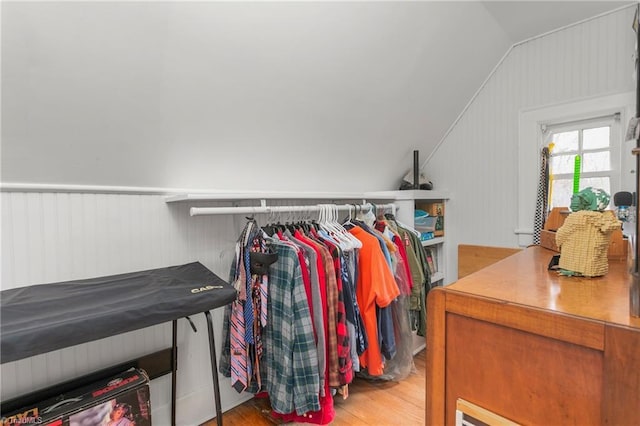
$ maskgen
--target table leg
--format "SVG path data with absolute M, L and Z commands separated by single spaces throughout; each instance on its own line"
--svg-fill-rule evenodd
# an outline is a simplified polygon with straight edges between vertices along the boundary
M 221 406 L 220 395 L 216 357 L 215 344 L 213 328 L 213 323 L 210 311 L 204 311 L 205 315 L 207 319 L 207 323 L 208 329 L 211 363 L 213 382 L 215 403 L 216 407 L 216 420 L 218 426 L 222 426 L 222 413 Z
M 174 426 L 176 425 L 176 403 L 177 375 L 177 320 L 173 320 L 172 325 L 172 373 L 171 402 L 171 425 Z

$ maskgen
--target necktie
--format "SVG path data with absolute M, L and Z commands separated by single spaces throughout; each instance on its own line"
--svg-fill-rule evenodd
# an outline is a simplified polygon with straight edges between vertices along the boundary
M 548 167 L 549 151 L 547 147 L 543 147 L 541 154 L 541 166 L 538 187 L 534 222 L 533 245 L 540 245 L 540 236 L 543 225 L 546 218 L 548 190 Z
M 242 392 L 247 388 L 249 381 L 249 367 L 247 362 L 248 356 L 246 338 L 246 321 L 244 313 L 246 300 L 252 298 L 247 293 L 247 281 L 251 279 L 250 274 L 248 276 L 245 258 L 249 258 L 246 249 L 246 245 L 248 234 L 252 226 L 251 221 L 245 227 L 241 235 L 236 244 L 236 267 L 234 283 L 238 292 L 237 298 L 232 304 L 231 311 L 230 332 L 231 368 L 231 380 L 232 386 L 238 392 Z
M 250 270 L 250 245 L 244 248 L 244 265 L 246 272 L 246 297 L 244 305 L 245 333 L 245 342 L 249 344 L 254 344 L 253 331 L 253 324 L 254 316 L 253 312 L 252 285 L 253 279 Z
M 231 383 L 238 393 L 243 392 L 247 387 L 248 382 L 247 367 L 247 356 L 246 345 L 244 341 L 244 319 L 242 313 L 243 307 L 242 303 L 235 301 L 232 304 L 232 310 L 230 328 L 231 332 L 230 337 L 231 359 Z

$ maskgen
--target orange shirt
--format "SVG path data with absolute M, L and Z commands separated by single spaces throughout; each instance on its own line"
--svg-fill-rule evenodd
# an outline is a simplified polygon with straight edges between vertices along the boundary
M 382 375 L 384 364 L 378 339 L 378 334 L 376 306 L 386 307 L 400 294 L 398 286 L 388 265 L 381 249 L 377 238 L 361 228 L 355 227 L 348 231 L 363 243 L 363 247 L 359 250 L 358 267 L 358 276 L 356 294 L 358 304 L 365 327 L 368 341 L 368 348 L 359 357 L 361 367 L 366 367 L 370 375 L 375 376 Z

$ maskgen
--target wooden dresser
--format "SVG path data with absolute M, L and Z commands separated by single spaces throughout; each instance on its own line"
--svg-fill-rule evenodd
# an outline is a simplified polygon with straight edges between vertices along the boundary
M 426 423 L 430 425 L 454 425 L 457 398 L 463 399 L 520 424 L 551 425 L 640 425 L 640 319 L 629 316 L 628 288 L 630 276 L 625 262 L 611 262 L 607 276 L 596 278 L 562 277 L 546 268 L 554 252 L 535 245 L 462 279 L 451 285 L 432 290 L 428 295 L 427 344 Z

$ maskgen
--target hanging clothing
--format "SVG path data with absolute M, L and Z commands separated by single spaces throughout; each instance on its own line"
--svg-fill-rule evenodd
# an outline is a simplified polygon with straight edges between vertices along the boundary
M 396 220 L 390 215 L 384 221 L 385 228 L 392 233 L 392 240 L 396 248 L 398 255 L 398 265 L 395 272 L 395 276 L 402 295 L 410 295 L 411 290 L 413 287 L 413 282 L 411 269 L 407 253 L 404 242 L 398 230 L 399 225 L 394 221 Z
M 268 235 L 253 222 L 242 231 L 236 247 L 236 259 L 231 268 L 230 279 L 238 288 L 238 300 L 225 310 L 223 349 L 218 370 L 227 377 L 233 376 L 236 390 L 262 394 L 270 399 L 273 417 L 286 422 L 329 424 L 335 417 L 332 389 L 346 398 L 356 370 L 365 376 L 393 380 L 404 378 L 415 369 L 412 352 L 413 342 L 409 312 L 409 301 L 413 298 L 414 272 L 410 268 L 409 251 L 413 249 L 414 263 L 419 264 L 420 260 L 409 237 L 389 223 L 369 226 L 355 221 L 357 225 L 350 229 L 348 237 L 356 240 L 358 248 L 332 228 L 273 225 L 264 228 Z M 279 259 L 270 266 L 266 275 L 251 274 L 249 260 L 251 251 L 268 251 L 277 253 Z M 243 366 L 237 367 L 239 358 L 246 360 L 246 374 Z M 243 382 L 235 376 L 246 377 Z
M 326 303 L 323 305 L 323 299 L 326 300 L 326 287 L 323 292 L 321 285 L 324 287 L 325 278 L 319 252 L 313 247 L 311 242 L 307 242 L 305 237 L 299 229 L 290 238 L 303 249 L 309 261 L 309 269 L 311 285 L 311 302 L 313 306 L 312 314 L 318 357 L 318 373 L 320 380 L 321 397 L 325 395 L 325 381 L 327 349 L 325 334 L 326 325 Z
M 265 328 L 263 339 L 264 340 L 267 375 L 266 388 L 273 410 L 280 413 L 288 413 L 295 412 L 300 415 L 320 409 L 319 394 L 319 378 L 316 373 L 318 360 L 313 332 L 313 328 L 297 253 L 291 247 L 272 239 L 272 245 L 278 255 L 278 261 L 270 267 L 270 280 L 268 314 L 270 319 Z
M 349 334 L 349 353 L 351 358 L 352 370 L 353 374 L 360 371 L 359 355 L 363 353 L 366 349 L 368 345 L 364 325 L 357 302 L 356 291 L 356 268 L 359 249 L 355 249 L 352 251 L 344 251 L 341 261 L 343 268 L 343 283 L 344 289 L 345 307 L 347 319 L 347 326 Z
M 410 281 L 411 277 L 404 251 L 404 244 L 396 230 L 397 225 L 394 218 L 390 214 L 388 219 L 378 218 L 375 227 L 393 241 L 396 248 L 396 255 L 397 263 L 394 273 L 394 277 L 400 289 L 400 294 L 386 309 L 390 310 L 395 342 L 395 349 L 392 357 L 385 356 L 384 374 L 377 376 L 372 376 L 365 370 L 359 373 L 361 377 L 396 381 L 404 379 L 416 371 L 413 356 L 413 335 L 410 321 L 409 300 L 411 292 Z
M 294 423 L 296 422 L 311 423 L 323 425 L 329 424 L 335 419 L 335 412 L 332 395 L 328 386 L 328 381 L 325 382 L 324 396 L 320 397 L 320 410 L 308 412 L 302 415 L 294 413 L 283 414 L 272 411 L 272 416 L 276 419 L 282 420 L 283 423 Z
M 392 359 L 395 355 L 396 347 L 391 308 L 390 306 L 381 307 L 379 305 L 376 309 L 376 317 L 378 322 L 377 327 L 378 334 L 377 338 L 381 352 L 385 359 Z M 395 253 L 395 247 L 392 242 L 376 229 L 377 222 L 372 223 L 373 227 L 361 222 L 357 222 L 360 227 L 377 239 L 381 250 L 387 263 L 389 269 L 393 275 L 394 270 L 397 265 L 397 261 Z
M 326 355 L 322 361 L 319 360 L 318 369 L 322 373 L 318 375 L 322 388 L 320 389 L 319 402 L 320 408 L 303 413 L 296 411 L 286 413 L 273 410 L 271 414 L 275 419 L 278 419 L 285 423 L 291 423 L 295 422 L 320 424 L 323 425 L 331 423 L 335 417 L 335 412 L 333 400 L 329 385 L 329 360 Z M 319 336 L 328 334 L 327 307 L 327 302 L 326 285 L 322 285 L 313 294 L 316 296 L 320 295 L 321 303 L 319 311 L 321 315 L 321 325 L 317 329 Z M 301 241 L 307 241 L 310 247 L 316 246 L 317 250 L 316 265 L 319 277 L 319 283 L 325 282 L 326 275 L 324 265 L 321 259 L 321 253 L 316 242 L 305 237 L 300 233 L 295 233 Z M 318 342 L 317 348 L 321 348 L 323 353 L 327 354 L 328 342 L 324 338 L 322 348 Z
M 227 377 L 236 377 L 239 363 L 241 374 L 243 365 L 247 365 L 246 385 L 233 387 L 240 391 L 245 390 L 256 394 L 263 390 L 268 393 L 272 407 L 276 411 L 283 413 L 295 412 L 299 414 L 320 410 L 319 396 L 320 386 L 315 338 L 300 259 L 295 248 L 286 242 L 269 239 L 269 243 L 278 255 L 278 261 L 269 268 L 268 287 L 268 297 L 266 303 L 266 325 L 261 322 L 261 294 L 258 276 L 251 276 L 247 253 L 251 249 L 266 249 L 266 243 L 254 223 L 249 222 L 238 240 L 236 256 L 230 275 L 239 287 L 239 300 L 225 312 L 223 349 L 218 370 Z M 256 296 L 250 304 L 253 315 L 246 315 L 244 309 L 249 305 L 245 300 L 252 293 Z M 253 345 L 248 342 L 246 328 L 251 328 Z M 245 328 L 244 333 L 237 333 L 233 330 L 236 326 Z M 253 287 L 246 287 L 243 283 L 252 283 Z M 237 348 L 246 348 L 245 352 L 240 352 Z
M 413 238 L 415 235 L 405 228 L 398 225 L 397 230 L 400 237 L 406 253 L 412 282 L 412 292 L 414 287 L 420 287 L 425 281 L 425 271 L 418 257 L 414 248 Z M 415 310 L 419 308 L 419 300 L 412 299 L 411 309 Z
M 256 221 L 249 221 L 242 231 L 236 243 L 235 251 L 236 255 L 231 267 L 229 282 L 233 283 L 238 293 L 237 299 L 225 308 L 223 328 L 223 349 L 220 361 L 219 372 L 226 376 L 231 378 L 232 387 L 238 392 L 248 391 L 254 393 L 260 391 L 264 379 L 263 370 L 260 366 L 263 352 L 262 329 L 267 321 L 267 306 L 268 278 L 263 275 L 251 274 L 250 255 L 252 251 L 266 251 L 266 246 L 260 236 Z
M 332 321 L 334 321 L 336 333 L 336 352 L 337 368 L 335 372 L 330 371 L 330 386 L 335 387 L 340 387 L 351 383 L 353 376 L 352 364 L 350 355 L 349 342 L 349 336 L 346 319 L 346 310 L 344 302 L 344 291 L 342 279 L 341 249 L 326 238 L 322 238 L 322 233 L 320 233 L 320 239 L 326 246 L 333 261 L 333 268 L 335 275 L 335 281 L 336 285 L 329 294 L 333 296 L 328 299 L 327 303 L 331 304 L 333 299 L 335 303 L 334 310 L 330 307 L 329 314 L 335 316 L 329 320 L 329 326 L 332 327 Z
M 408 238 L 411 244 L 411 247 L 416 256 L 417 265 L 422 281 L 418 281 L 418 286 L 415 280 L 410 299 L 410 309 L 412 316 L 412 328 L 416 331 L 418 336 L 426 336 L 426 296 L 431 287 L 431 273 L 429 268 L 425 251 L 421 241 L 416 235 L 409 231 L 405 230 Z
M 369 346 L 360 357 L 360 365 L 367 368 L 369 373 L 374 376 L 381 375 L 385 366 L 381 354 L 381 350 L 378 338 L 378 325 L 376 307 L 387 307 L 400 293 L 380 247 L 378 239 L 360 227 L 354 227 L 348 231 L 363 244 L 359 252 L 358 277 L 356 288 L 356 295 L 367 333 Z
M 266 284 L 266 278 L 259 276 L 252 276 L 250 269 L 250 251 L 261 251 L 261 244 L 257 237 L 257 227 L 255 221 L 249 221 L 243 230 L 236 244 L 236 259 L 234 263 L 233 278 L 233 284 L 238 292 L 238 297 L 231 303 L 230 330 L 230 363 L 231 385 L 239 392 L 246 390 L 251 383 L 252 379 L 257 378 L 258 387 L 261 381 L 258 366 L 262 352 L 262 345 L 259 333 L 254 332 L 261 327 L 255 324 L 262 316 L 266 322 L 266 316 L 259 305 L 262 298 L 259 287 Z M 254 371 L 258 372 L 256 377 Z
M 326 332 L 328 369 L 329 387 L 335 387 L 339 386 L 338 340 L 336 331 L 337 305 L 338 300 L 337 295 L 337 287 L 335 269 L 333 264 L 333 260 L 329 251 L 322 243 L 317 240 L 316 241 L 322 260 L 326 283 L 326 306 L 327 312 L 326 319 L 327 325 Z

